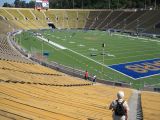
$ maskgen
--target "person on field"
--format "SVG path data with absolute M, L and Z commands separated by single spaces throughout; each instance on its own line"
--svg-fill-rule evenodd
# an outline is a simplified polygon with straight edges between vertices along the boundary
M 96 75 L 94 75 L 93 78 L 93 83 L 96 83 Z
M 87 69 L 84 75 L 85 80 L 88 80 L 88 72 Z
M 109 107 L 109 109 L 113 111 L 113 120 L 128 120 L 128 116 L 129 108 L 127 103 L 124 99 L 124 92 L 123 91 L 119 91 L 117 94 L 117 99 L 113 101 L 112 102 Z

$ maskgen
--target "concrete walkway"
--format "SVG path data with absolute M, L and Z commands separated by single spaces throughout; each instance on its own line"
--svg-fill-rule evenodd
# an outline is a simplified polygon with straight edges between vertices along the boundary
M 130 110 L 129 113 L 129 120 L 136 120 L 137 118 L 136 119 L 137 111 L 138 97 L 139 91 L 135 90 L 133 90 L 133 93 L 128 102 Z

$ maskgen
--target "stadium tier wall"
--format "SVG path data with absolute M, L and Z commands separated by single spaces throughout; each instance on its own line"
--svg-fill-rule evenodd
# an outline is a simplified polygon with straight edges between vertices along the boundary
M 126 32 L 142 33 L 155 34 L 160 34 L 159 22 L 160 16 L 160 11 L 158 10 L 103 10 L 77 9 L 56 9 L 42 10 L 40 11 L 32 9 L 20 8 L 0 8 L 0 25 L 3 21 L 3 23 L 7 23 L 8 30 L 12 31 L 14 29 L 22 29 L 26 30 L 31 29 L 47 29 L 48 27 L 48 23 L 53 23 L 57 29 L 89 29 L 108 30 L 112 30 Z

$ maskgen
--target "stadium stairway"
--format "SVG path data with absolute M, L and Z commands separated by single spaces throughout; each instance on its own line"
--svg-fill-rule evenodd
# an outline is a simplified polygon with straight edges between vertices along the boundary
M 129 100 L 129 103 L 128 104 L 130 109 L 129 114 L 129 120 L 136 120 L 137 109 L 138 99 L 138 91 L 137 90 L 133 90 L 133 92 Z
M 142 108 L 141 99 L 141 95 L 142 94 L 138 93 L 138 97 L 137 101 L 138 99 L 137 104 L 137 112 L 136 119 L 139 120 L 143 120 L 143 115 Z

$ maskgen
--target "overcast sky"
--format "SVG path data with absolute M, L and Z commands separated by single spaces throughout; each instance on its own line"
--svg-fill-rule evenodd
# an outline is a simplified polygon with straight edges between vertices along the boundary
M 13 4 L 15 0 L 0 0 L 0 6 L 1 6 L 6 2 L 7 2 L 11 4 L 12 2 Z M 25 0 L 23 1 L 29 2 L 31 0 Z

